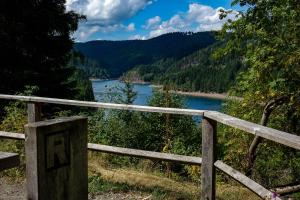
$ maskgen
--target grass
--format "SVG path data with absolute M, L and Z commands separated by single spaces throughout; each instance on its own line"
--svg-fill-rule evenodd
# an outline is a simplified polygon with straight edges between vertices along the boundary
M 195 182 L 185 181 L 177 177 L 167 178 L 165 174 L 160 173 L 156 171 L 141 168 L 141 166 L 128 168 L 120 167 L 115 168 L 109 165 L 101 159 L 101 156 L 90 156 L 89 163 L 89 193 L 91 198 L 102 195 L 102 199 L 117 199 L 115 198 L 110 198 L 109 194 L 118 194 L 119 199 L 133 199 L 156 200 L 176 200 L 187 199 L 185 200 L 199 199 L 200 195 L 200 185 Z M 230 184 L 218 181 L 217 186 L 217 200 L 258 200 L 259 198 L 253 193 L 240 185 Z M 10 179 L 13 183 L 18 182 L 23 182 L 24 178 L 22 169 L 20 173 L 0 173 L 0 176 L 11 177 Z M 294 199 L 300 199 L 299 193 L 292 195 Z
M 162 175 L 146 172 L 141 172 L 136 170 L 120 168 L 112 169 L 111 167 L 108 169 L 104 166 L 101 160 L 91 159 L 89 162 L 89 175 L 90 173 L 89 190 L 91 194 L 101 194 L 109 192 L 123 192 L 134 191 L 150 195 L 152 200 L 158 200 L 163 199 L 167 200 L 194 199 L 199 199 L 200 195 L 200 186 L 195 183 L 176 180 L 164 177 L 163 173 Z M 223 183 L 218 183 L 217 188 L 217 199 L 222 200 L 254 200 L 259 199 L 254 193 L 240 186 L 235 186 Z

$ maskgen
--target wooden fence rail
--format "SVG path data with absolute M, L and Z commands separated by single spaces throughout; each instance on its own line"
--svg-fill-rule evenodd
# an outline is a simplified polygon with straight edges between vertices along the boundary
M 37 97 L 24 96 L 6 95 L 1 95 L 0 93 L 0 99 L 12 100 L 16 100 L 34 103 L 45 103 L 54 104 L 67 105 L 85 107 L 101 108 L 108 109 L 116 109 L 121 110 L 138 111 L 143 112 L 162 113 L 175 114 L 190 115 L 197 116 L 195 115 L 203 116 L 204 110 L 185 109 L 171 108 L 156 107 L 146 106 L 131 105 L 125 104 L 103 103 L 99 102 L 93 102 L 81 101 L 62 99 L 51 98 Z
M 126 156 L 130 156 L 151 159 L 195 165 L 201 165 L 202 172 L 201 175 L 201 199 L 210 200 L 214 200 L 216 196 L 215 191 L 216 186 L 215 171 L 217 168 L 242 184 L 263 199 L 281 200 L 277 197 L 272 198 L 272 192 L 257 183 L 236 170 L 232 168 L 216 158 L 216 152 L 217 122 L 230 126 L 261 137 L 290 147 L 295 149 L 300 150 L 300 137 L 295 135 L 270 128 L 236 118 L 216 111 L 197 110 L 189 109 L 168 108 L 119 104 L 81 101 L 40 97 L 5 95 L 0 95 L 0 99 L 24 101 L 28 103 L 28 119 L 29 123 L 39 121 L 41 120 L 41 109 L 42 103 L 89 107 L 108 109 L 131 110 L 131 111 L 150 112 L 188 115 L 199 116 L 203 116 L 202 127 L 202 157 L 187 156 L 147 151 L 109 146 L 89 143 L 88 148 L 89 150 Z M 0 137 L 10 139 L 23 140 L 25 139 L 25 135 L 21 133 L 12 133 L 0 131 Z
M 3 170 L 9 169 L 14 167 L 18 166 L 20 162 L 19 155 L 15 153 L 0 152 L 0 173 Z
M 118 155 L 136 157 L 150 159 L 179 163 L 186 164 L 197 165 L 201 165 L 202 161 L 201 157 L 189 156 L 178 155 L 176 154 L 164 153 L 148 151 L 125 148 L 117 147 L 91 143 L 88 143 L 88 148 L 89 150 L 98 152 L 114 154 Z M 21 133 L 15 133 L 0 131 L 0 137 L 8 139 L 21 140 L 25 140 L 25 134 Z

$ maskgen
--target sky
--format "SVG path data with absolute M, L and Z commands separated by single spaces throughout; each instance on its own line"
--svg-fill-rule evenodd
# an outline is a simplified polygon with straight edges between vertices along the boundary
M 229 10 L 237 10 L 239 7 L 231 7 L 231 0 L 66 0 L 66 6 L 67 10 L 76 12 L 86 16 L 86 20 L 80 23 L 78 29 L 73 35 L 74 40 L 78 42 L 82 42 L 94 40 L 127 40 L 140 39 L 142 40 L 152 38 L 166 33 L 179 31 L 184 32 L 190 31 L 194 32 L 215 30 L 219 30 L 228 19 L 236 19 L 234 14 L 221 21 L 219 18 L 220 9 Z

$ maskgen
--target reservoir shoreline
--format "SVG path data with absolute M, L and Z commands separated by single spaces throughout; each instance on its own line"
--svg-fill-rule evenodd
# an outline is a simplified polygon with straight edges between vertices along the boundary
M 212 99 L 221 100 L 234 100 L 241 101 L 244 99 L 241 97 L 230 96 L 226 93 L 213 93 L 199 92 L 201 91 L 195 92 L 191 92 L 176 90 L 171 90 L 170 92 L 174 94 L 176 94 L 189 97 L 195 97 Z M 150 85 L 151 87 L 155 89 L 162 90 L 163 86 L 162 85 L 152 84 L 149 82 L 133 81 L 132 84 L 145 85 Z M 122 82 L 121 80 L 117 79 L 91 79 L 93 78 L 89 79 L 93 82 L 112 81 L 118 81 Z
M 196 92 L 191 92 L 175 91 L 170 91 L 173 93 L 186 96 L 195 97 L 208 98 L 212 99 L 227 100 L 233 100 L 242 101 L 243 99 L 242 97 L 230 96 L 226 93 L 212 93 Z
M 207 98 L 211 99 L 226 100 L 233 100 L 242 101 L 243 99 L 242 97 L 230 96 L 229 97 L 228 93 L 213 93 L 199 92 L 201 91 L 195 92 L 191 92 L 176 90 L 171 90 L 170 92 L 175 94 L 192 97 Z M 151 87 L 155 88 L 159 88 L 157 89 L 162 90 L 163 86 L 161 85 L 153 85 L 152 83 Z

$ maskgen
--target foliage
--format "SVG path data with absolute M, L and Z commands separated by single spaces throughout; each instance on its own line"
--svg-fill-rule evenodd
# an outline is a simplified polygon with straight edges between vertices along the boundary
M 100 66 L 100 64 L 96 61 L 86 57 L 84 55 L 77 51 L 73 50 L 71 53 L 70 61 L 69 64 L 70 66 L 74 66 L 81 71 L 83 71 L 89 79 L 90 78 L 94 78 L 107 79 L 109 76 L 107 70 Z
M 258 105 L 279 97 L 285 96 L 289 97 L 288 104 L 291 118 L 299 118 L 300 104 L 300 91 L 299 87 L 300 83 L 300 28 L 298 20 L 300 13 L 299 1 L 295 0 L 283 0 L 279 1 L 241 1 L 242 4 L 250 5 L 246 13 L 242 14 L 239 20 L 230 23 L 225 26 L 221 35 L 229 40 L 225 47 L 221 52 L 227 54 L 231 52 L 237 52 L 245 57 L 244 61 L 251 67 L 239 77 L 238 85 L 234 88 L 234 92 L 243 95 L 245 99 L 244 103 Z M 242 48 L 245 41 L 247 42 L 246 48 Z M 233 34 L 226 34 L 227 31 L 231 31 Z M 290 130 L 295 133 L 297 130 Z M 235 1 L 237 4 L 239 1 Z
M 7 114 L 3 121 L 0 124 L 0 130 L 10 132 L 15 132 L 20 133 L 24 132 L 24 126 L 27 122 L 26 111 L 26 107 L 24 103 L 16 102 L 17 103 L 12 103 L 9 105 L 5 107 L 5 112 L 6 110 Z M 20 166 L 16 169 L 10 170 L 6 172 L 5 173 L 11 176 L 16 177 L 17 177 L 24 174 L 25 165 L 24 160 L 25 160 L 24 147 L 24 142 L 22 141 L 16 141 L 4 139 L 0 139 L 0 151 L 7 152 L 14 152 L 19 154 L 22 161 Z
M 94 95 L 91 81 L 90 81 L 88 76 L 87 75 L 84 71 L 80 69 L 76 69 L 73 74 L 69 79 L 70 81 L 74 82 L 74 89 L 76 92 L 73 98 L 78 100 L 89 101 L 94 101 Z
M 201 133 L 199 129 L 196 125 L 192 117 L 188 116 L 166 114 L 146 113 L 118 110 L 111 110 L 107 111 L 99 110 L 89 117 L 89 136 L 90 142 L 98 143 L 129 148 L 161 152 L 167 152 L 185 155 L 199 155 L 201 137 Z M 149 101 L 148 105 L 152 106 L 169 107 L 179 108 L 183 107 L 183 100 L 180 96 L 158 92 L 155 92 L 151 99 Z M 126 83 L 124 88 L 121 89 L 124 95 L 117 98 L 117 102 L 129 104 L 133 102 L 135 98 L 135 93 L 132 84 Z M 191 174 L 195 171 L 187 167 L 186 170 L 180 165 L 173 165 L 172 170 L 182 173 L 182 172 Z M 118 163 L 122 162 L 123 164 L 128 163 L 128 159 L 122 159 L 118 158 Z M 115 157 L 107 157 L 114 163 Z M 131 164 L 137 161 L 134 159 L 129 159 Z
M 133 103 L 136 98 L 137 94 L 138 93 L 134 91 L 134 86 L 130 82 L 126 81 L 125 80 L 124 85 L 125 83 L 124 88 L 120 88 L 121 91 L 124 96 L 124 98 L 121 98 L 120 101 L 121 103 L 126 104 L 133 104 Z
M 140 65 L 132 70 L 138 72 L 144 81 L 151 81 L 160 84 L 169 85 L 173 89 L 178 90 L 189 91 L 216 92 L 220 93 L 227 92 L 230 87 L 235 84 L 235 77 L 239 72 L 244 70 L 242 67 L 239 56 L 235 55 L 228 55 L 219 60 L 215 60 L 212 55 L 214 51 L 224 45 L 223 43 L 217 43 L 200 50 L 190 55 L 179 60 L 169 59 L 159 61 L 149 65 Z
M 82 54 L 90 59 L 97 61 L 99 67 L 103 68 L 107 71 L 111 78 L 115 78 L 119 77 L 124 73 L 137 65 L 154 63 L 159 60 L 168 58 L 179 59 L 192 53 L 199 49 L 207 47 L 215 42 L 214 34 L 213 32 L 185 33 L 174 33 L 170 33 L 154 38 L 147 40 L 110 41 L 92 41 L 84 43 L 75 43 L 75 50 L 81 52 Z
M 179 154 L 188 155 L 197 154 L 197 150 L 200 148 L 201 134 L 200 130 L 196 127 L 195 123 L 192 118 L 189 116 L 166 114 L 146 113 L 144 116 L 144 120 L 153 125 L 149 127 L 148 133 L 149 135 L 156 134 L 165 137 L 160 139 L 161 143 L 160 151 L 167 148 L 170 152 Z M 178 108 L 183 108 L 184 100 L 181 96 L 168 93 L 166 92 L 154 92 L 153 97 L 149 101 L 149 106 L 165 107 Z M 170 140 L 171 142 L 168 147 L 164 145 L 168 144 L 166 140 Z
M 96 111 L 85 112 L 80 114 L 88 117 L 89 127 L 89 142 L 136 149 L 142 149 L 152 151 L 177 153 L 177 154 L 198 156 L 200 152 L 200 148 L 201 134 L 192 117 L 176 115 L 157 114 L 118 110 L 105 110 L 99 109 Z M 156 92 L 154 96 L 149 101 L 149 105 L 155 106 L 182 107 L 183 103 L 183 99 L 175 94 L 168 97 L 165 93 Z M 121 92 L 113 92 L 108 98 L 118 103 L 130 104 L 134 102 L 135 96 L 133 85 L 127 82 L 123 88 L 115 88 Z M 125 158 L 107 155 L 103 157 L 106 162 L 115 166 L 126 166 L 135 167 L 140 160 L 133 158 Z M 192 177 L 190 178 L 199 178 L 199 168 L 180 165 L 173 165 L 171 170 L 177 173 L 183 173 Z M 155 163 L 150 166 L 151 170 L 153 167 L 163 169 L 165 165 L 160 163 Z M 166 98 L 169 102 L 167 106 Z M 170 122 L 166 122 L 168 117 Z M 146 165 L 139 163 L 144 167 Z
M 27 120 L 27 110 L 26 103 L 18 101 L 9 103 L 4 109 L 5 111 L 5 117 L 2 121 L 0 125 L 0 130 L 2 130 L 12 132 L 23 133 L 24 131 L 24 125 L 26 124 Z M 18 95 L 22 95 L 26 96 L 35 94 L 40 89 L 36 86 L 25 86 L 25 91 L 21 93 L 18 93 Z
M 263 185 L 270 188 L 279 185 L 284 185 L 293 182 L 297 182 L 300 172 L 299 163 L 300 153 L 292 149 L 276 143 L 264 140 L 264 143 L 260 145 L 255 165 L 253 167 L 253 171 L 254 173 L 252 178 L 259 182 Z M 249 147 L 253 138 L 253 136 L 249 134 L 227 126 L 221 126 L 218 130 L 218 140 L 220 152 L 219 155 L 225 162 L 236 169 L 238 169 L 244 173 L 246 170 L 247 162 L 246 158 Z M 224 112 L 229 113 L 233 116 L 257 123 L 261 115 L 261 109 L 252 109 L 251 107 L 243 106 L 241 110 L 241 102 L 228 102 L 224 108 Z M 278 112 L 273 113 L 274 118 L 271 119 L 270 124 L 273 128 L 279 129 L 285 125 L 285 120 L 279 110 Z
M 70 81 L 69 77 L 73 74 L 74 68 L 68 67 L 69 57 L 69 52 L 73 47 L 73 43 L 70 34 L 77 30 L 78 21 L 83 18 L 71 11 L 66 11 L 64 0 L 55 0 L 51 1 L 43 0 L 38 1 L 34 0 L 22 1 L 18 2 L 9 0 L 2 0 L 0 3 L 0 47 L 2 50 L 0 57 L 2 63 L 0 73 L 0 93 L 6 93 L 13 94 L 24 90 L 25 85 L 35 85 L 39 87 L 37 95 L 50 97 L 73 98 L 76 91 L 74 91 L 74 82 Z
M 243 59 L 243 64 L 248 65 L 248 70 L 238 76 L 237 85 L 232 89 L 231 94 L 238 95 L 245 97 L 242 103 L 229 103 L 226 112 L 232 115 L 257 123 L 259 122 L 263 111 L 263 106 L 272 101 L 281 98 L 285 98 L 284 102 L 276 105 L 276 109 L 272 113 L 269 120 L 268 126 L 295 134 L 299 133 L 300 127 L 300 57 L 300 28 L 299 24 L 300 10 L 300 3 L 296 0 L 262 1 L 235 0 L 233 4 L 245 5 L 247 11 L 239 14 L 238 20 L 227 23 L 220 34 L 220 37 L 229 42 L 224 47 L 216 52 L 216 57 L 233 53 L 240 55 Z M 289 148 L 270 142 L 265 141 L 259 147 L 253 171 L 254 178 L 268 187 L 273 187 L 284 184 L 298 182 L 300 170 L 299 163 L 299 152 Z M 252 138 L 234 130 L 225 130 L 223 131 L 230 132 L 223 140 L 224 148 L 226 152 L 225 159 L 232 164 L 239 163 L 241 168 L 245 167 L 245 160 L 246 156 L 241 153 L 247 151 Z
M 4 118 L 0 123 L 0 130 L 9 132 L 24 133 L 24 126 L 27 122 L 27 108 L 25 103 L 23 102 L 15 101 L 17 102 L 12 102 L 8 104 L 8 105 L 4 107 L 5 114 Z M 7 152 L 14 152 L 19 154 L 20 156 L 21 162 L 20 166 L 16 169 L 9 170 L 5 173 L 9 174 L 11 176 L 18 177 L 24 175 L 25 165 L 25 164 L 24 141 L 18 141 L 3 139 L 0 138 L 0 151 Z M 38 90 L 39 88 L 35 86 L 25 86 L 26 90 L 18 95 L 31 95 L 35 94 Z

